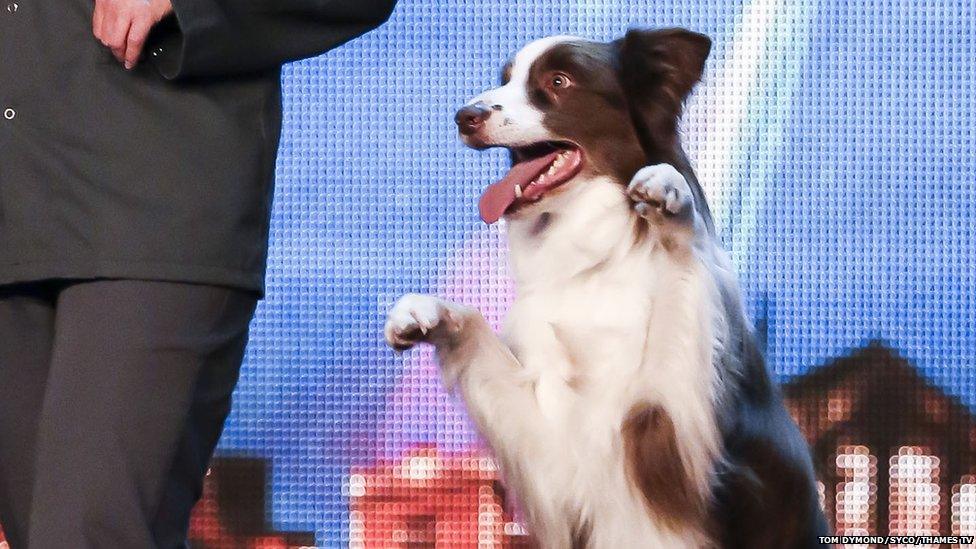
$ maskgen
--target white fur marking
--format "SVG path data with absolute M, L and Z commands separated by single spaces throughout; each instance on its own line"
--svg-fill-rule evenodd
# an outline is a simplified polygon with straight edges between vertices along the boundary
M 581 39 L 573 36 L 555 36 L 537 40 L 527 45 L 515 55 L 512 64 L 510 81 L 504 85 L 485 92 L 469 101 L 468 105 L 480 102 L 490 107 L 498 106 L 502 107 L 489 117 L 484 128 L 481 132 L 481 137 L 489 143 L 510 146 L 525 146 L 546 140 L 549 136 L 542 124 L 543 114 L 531 102 L 527 93 L 528 80 L 532 64 L 547 50 L 556 44 Z

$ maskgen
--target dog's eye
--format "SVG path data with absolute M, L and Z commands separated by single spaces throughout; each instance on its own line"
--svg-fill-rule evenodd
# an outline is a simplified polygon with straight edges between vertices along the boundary
M 551 80 L 551 84 L 553 88 L 560 89 L 568 88 L 570 86 L 571 82 L 568 76 L 562 73 L 558 73 L 553 75 Z

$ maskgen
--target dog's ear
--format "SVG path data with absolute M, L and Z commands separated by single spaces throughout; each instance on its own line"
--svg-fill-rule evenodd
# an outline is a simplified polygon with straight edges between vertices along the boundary
M 653 30 L 637 29 L 629 30 L 625 36 L 615 42 L 619 76 L 641 143 L 649 154 L 655 149 L 670 149 L 676 136 L 677 121 L 681 114 L 683 102 L 701 77 L 706 59 L 711 49 L 711 40 L 705 35 L 678 28 Z

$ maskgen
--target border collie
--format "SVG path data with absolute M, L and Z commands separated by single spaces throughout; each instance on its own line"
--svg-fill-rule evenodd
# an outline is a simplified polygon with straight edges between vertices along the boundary
M 562 35 L 530 42 L 505 66 L 501 86 L 482 93 L 459 110 L 455 118 L 464 143 L 473 148 L 506 147 L 514 163 L 506 176 L 483 192 L 479 212 L 487 224 L 505 217 L 517 294 L 500 338 L 476 310 L 427 295 L 404 295 L 389 313 L 384 337 L 398 351 L 422 342 L 434 344 L 446 387 L 459 389 L 470 416 L 488 442 L 538 544 L 547 549 L 576 548 L 615 549 L 701 547 L 779 548 L 816 546 L 826 531 L 807 445 L 785 409 L 750 330 L 731 263 L 717 240 L 704 194 L 679 143 L 677 124 L 684 100 L 700 78 L 712 42 L 705 36 L 682 29 L 630 30 L 624 38 L 605 44 Z

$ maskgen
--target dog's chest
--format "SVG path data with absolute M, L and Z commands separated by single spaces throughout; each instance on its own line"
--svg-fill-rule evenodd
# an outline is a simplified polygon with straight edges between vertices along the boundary
M 649 318 L 654 305 L 655 276 L 648 262 L 623 261 L 616 264 L 608 264 L 585 277 L 535 288 L 521 294 L 510 311 L 506 325 L 506 339 L 522 365 L 537 379 L 536 390 L 540 405 L 545 413 L 554 419 L 572 414 L 575 408 L 593 409 L 605 405 L 620 407 L 619 394 L 633 378 L 639 374 L 648 335 Z
M 618 425 L 617 416 L 623 416 L 636 394 L 668 374 L 647 361 L 649 352 L 653 356 L 660 345 L 670 345 L 675 339 L 671 311 L 676 318 L 699 314 L 700 301 L 688 292 L 688 283 L 697 276 L 680 268 L 654 238 L 637 238 L 636 224 L 644 221 L 632 214 L 629 201 L 620 191 L 619 186 L 593 180 L 551 200 L 549 213 L 523 214 L 508 224 L 510 255 L 519 293 L 506 320 L 505 339 L 534 384 L 540 410 L 556 424 L 575 425 L 581 415 L 593 415 L 594 410 L 606 429 Z M 543 215 L 549 219 L 545 230 L 539 233 L 536 229 Z M 685 333 L 682 341 L 699 340 L 699 334 Z M 679 349 L 677 355 L 691 356 Z
M 533 375 L 535 399 L 559 454 L 547 457 L 545 462 L 558 465 L 533 478 L 533 484 L 544 486 L 547 493 L 566 502 L 569 528 L 583 519 L 591 526 L 590 547 L 614 546 L 692 546 L 679 535 L 660 528 L 656 522 L 648 521 L 643 502 L 632 493 L 622 450 L 620 427 L 635 402 L 656 400 L 655 392 L 646 392 L 648 386 L 669 381 L 665 370 L 656 370 L 646 354 L 666 350 L 658 346 L 668 340 L 668 333 L 655 333 L 654 311 L 669 299 L 660 297 L 668 266 L 648 260 L 608 264 L 584 282 L 564 283 L 545 290 L 522 293 L 510 312 L 506 333 L 519 362 Z M 698 371 L 690 365 L 684 372 Z

